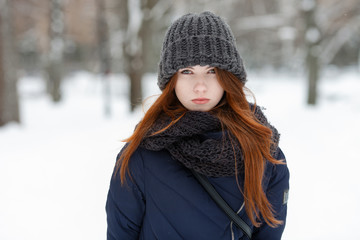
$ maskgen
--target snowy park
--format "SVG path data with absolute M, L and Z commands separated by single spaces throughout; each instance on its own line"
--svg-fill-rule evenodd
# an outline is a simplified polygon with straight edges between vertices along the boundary
M 65 95 L 62 102 L 55 104 L 43 93 L 44 81 L 37 77 L 24 77 L 19 80 L 20 104 L 22 124 L 11 123 L 0 129 L 0 239 L 9 240 L 21 240 L 106 239 L 106 224 L 105 205 L 108 186 L 115 161 L 116 155 L 123 145 L 122 140 L 129 136 L 144 112 L 140 107 L 133 114 L 129 110 L 127 95 L 128 81 L 124 75 L 111 75 L 111 116 L 104 115 L 103 86 L 98 76 L 83 71 L 67 76 L 63 88 Z M 333 240 L 344 239 L 353 240 L 360 239 L 360 234 L 357 230 L 360 196 L 359 154 L 360 140 L 360 74 L 356 68 L 342 70 L 329 68 L 322 76 L 319 87 L 319 105 L 310 107 L 306 105 L 306 83 L 304 76 L 273 71 L 250 72 L 247 86 L 255 95 L 257 104 L 266 108 L 265 113 L 270 121 L 281 133 L 280 145 L 286 156 L 291 173 L 287 226 L 283 236 L 283 240 Z M 143 78 L 144 96 L 151 96 L 159 93 L 156 83 L 156 75 L 150 74 Z
M 286 227 L 281 239 L 286 240 L 360 240 L 359 222 L 360 208 L 360 62 L 360 0 L 221 0 L 76 0 L 0 0 L 0 240 L 105 240 L 107 228 L 105 207 L 110 181 L 117 155 L 148 108 L 161 93 L 157 84 L 158 72 L 162 83 L 180 69 L 167 66 L 172 58 L 183 67 L 198 65 L 188 61 L 194 57 L 204 65 L 216 66 L 227 71 L 242 70 L 234 74 L 241 80 L 247 78 L 248 100 L 261 106 L 268 120 L 280 133 L 280 147 L 285 154 L 290 174 L 290 186 Z M 202 12 L 203 17 L 196 20 L 176 21 L 180 16 L 191 17 Z

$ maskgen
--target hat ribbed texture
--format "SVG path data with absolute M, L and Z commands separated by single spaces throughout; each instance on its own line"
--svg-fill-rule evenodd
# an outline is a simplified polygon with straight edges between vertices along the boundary
M 244 84 L 246 81 L 246 74 L 242 60 L 236 48 L 235 39 L 229 26 L 218 16 L 208 11 L 198 14 L 189 13 L 181 17 L 172 24 L 168 29 L 164 40 L 160 58 L 158 80 L 158 86 L 162 91 L 170 79 L 179 69 L 197 65 L 205 66 L 207 65 L 229 71 L 239 78 Z

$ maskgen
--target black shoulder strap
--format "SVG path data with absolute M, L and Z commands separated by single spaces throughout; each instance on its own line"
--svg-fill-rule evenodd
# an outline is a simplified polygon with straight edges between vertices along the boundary
M 249 239 L 251 239 L 252 234 L 252 230 L 233 210 L 218 193 L 207 179 L 206 177 L 202 175 L 191 169 L 191 170 L 193 174 L 199 182 L 209 194 L 212 198 L 217 204 L 228 216 L 236 225 L 239 228 L 244 232 Z

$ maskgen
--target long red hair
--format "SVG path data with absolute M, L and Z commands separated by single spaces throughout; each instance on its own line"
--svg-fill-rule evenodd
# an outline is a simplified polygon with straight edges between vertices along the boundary
M 283 162 L 273 158 L 270 151 L 272 132 L 269 128 L 261 124 L 254 115 L 255 108 L 251 110 L 244 91 L 244 84 L 235 76 L 232 73 L 216 68 L 216 74 L 219 82 L 225 92 L 224 96 L 217 106 L 209 111 L 213 114 L 218 117 L 222 124 L 223 128 L 231 132 L 240 146 L 242 150 L 244 162 L 244 186 L 241 190 L 244 196 L 246 213 L 255 227 L 261 226 L 259 221 L 261 215 L 267 224 L 273 228 L 283 223 L 274 217 L 274 213 L 271 205 L 267 198 L 262 186 L 262 182 L 265 169 L 266 160 L 274 164 L 283 164 Z M 129 169 L 129 161 L 131 156 L 138 147 L 144 137 L 161 114 L 167 114 L 172 120 L 170 124 L 158 132 L 162 132 L 181 119 L 188 110 L 181 105 L 177 98 L 174 90 L 177 79 L 177 74 L 175 74 L 166 86 L 162 93 L 145 114 L 144 118 L 139 123 L 131 137 L 125 140 L 128 144 L 117 161 L 115 172 L 120 172 L 121 183 L 125 183 L 127 174 L 131 176 Z M 235 167 L 234 172 L 238 176 Z

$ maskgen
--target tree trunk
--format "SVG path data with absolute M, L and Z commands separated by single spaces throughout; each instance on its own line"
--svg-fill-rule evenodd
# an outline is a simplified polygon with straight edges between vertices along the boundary
M 97 0 L 97 26 L 98 52 L 100 68 L 100 74 L 103 85 L 104 110 L 105 116 L 111 116 L 111 93 L 110 89 L 111 89 L 109 76 L 108 76 L 111 70 L 110 54 L 109 45 L 109 31 L 106 17 L 105 4 L 106 4 L 105 0 Z
M 308 80 L 308 94 L 307 103 L 310 105 L 315 105 L 317 101 L 317 91 L 319 75 L 319 61 L 318 57 L 311 53 L 311 49 L 310 48 L 307 54 L 306 62 L 307 66 L 308 76 L 307 74 Z
M 141 69 L 138 69 L 133 67 L 128 70 L 130 70 L 128 74 L 130 79 L 131 79 L 130 86 L 130 107 L 131 111 L 134 111 L 136 107 L 137 106 L 141 105 L 142 99 L 142 82 L 141 84 L 143 74 Z M 137 60 L 132 60 L 135 61 Z
M 3 14 L 4 13 L 0 12 L 0 126 L 1 126 L 7 123 L 4 117 L 5 111 L 4 107 L 5 93 L 4 88 L 5 90 L 5 78 L 3 62 L 3 50 L 2 52 L 3 44 L 3 33 L 2 35 L 3 24 L 2 17 L 3 19 Z M 0 9 L 4 8 L 2 7 L 3 3 L 1 1 L 0 3 Z
M 46 68 L 48 80 L 47 83 L 47 89 L 48 93 L 51 97 L 54 102 L 59 102 L 61 99 L 61 86 L 63 71 L 63 57 L 64 41 L 63 36 L 64 26 L 63 11 L 62 0 L 51 0 L 49 5 L 50 15 L 49 38 L 49 47 L 47 55 L 48 60 L 46 64 Z
M 308 90 L 307 103 L 310 105 L 316 105 L 317 99 L 317 93 L 318 83 L 320 68 L 319 58 L 320 48 L 319 44 L 321 40 L 321 37 L 319 29 L 315 21 L 315 13 L 317 4 L 315 0 L 303 0 L 303 11 L 305 23 L 305 34 L 304 39 L 305 37 L 306 55 L 305 64 L 307 71 L 308 86 Z
M 15 56 L 16 54 L 13 34 L 12 7 L 12 1 L 8 0 L 0 1 L 0 126 L 4 125 L 9 122 L 13 121 L 20 122 L 18 95 L 17 89 L 16 58 Z
M 359 47 L 358 56 L 358 70 L 360 73 L 360 49 Z
M 142 43 L 144 40 L 144 36 L 142 36 L 141 31 L 143 24 L 144 19 L 142 15 L 141 0 L 135 0 L 131 1 L 127 0 L 126 3 L 127 9 L 126 7 L 127 13 L 126 14 L 128 17 L 127 21 L 127 25 L 126 36 L 124 41 L 123 50 L 124 57 L 126 60 L 125 66 L 126 64 L 125 70 L 130 79 L 130 93 L 129 97 L 130 103 L 130 110 L 134 111 L 137 106 L 141 105 L 142 99 L 142 84 L 141 84 L 143 73 L 143 58 Z M 136 19 L 140 14 L 141 20 Z
M 49 61 L 46 69 L 48 77 L 47 87 L 48 91 L 49 96 L 50 95 L 53 102 L 59 102 L 61 99 L 61 85 L 62 73 L 61 75 L 62 70 L 62 66 L 59 62 L 55 61 Z

